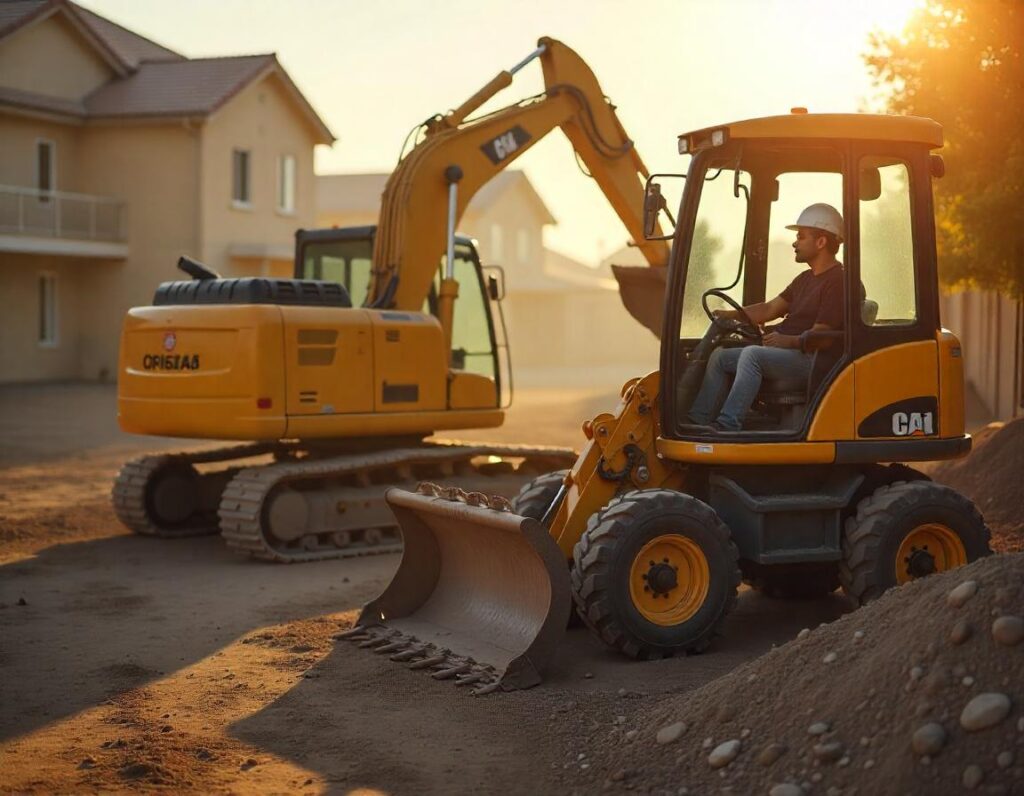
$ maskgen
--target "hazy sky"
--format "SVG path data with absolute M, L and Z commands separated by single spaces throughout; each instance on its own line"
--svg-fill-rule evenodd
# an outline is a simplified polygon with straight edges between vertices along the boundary
M 731 120 L 786 112 L 797 104 L 820 112 L 864 110 L 876 99 L 862 59 L 871 30 L 899 31 L 918 0 L 701 0 L 583 0 L 491 2 L 484 0 L 173 0 L 75 0 L 82 5 L 189 57 L 276 52 L 280 61 L 338 139 L 333 148 L 317 147 L 317 173 L 391 171 L 408 130 L 431 115 L 455 107 L 497 73 L 524 58 L 544 35 L 562 40 L 587 60 L 651 171 L 679 171 L 684 161 L 676 153 L 676 136 L 681 132 Z M 545 233 L 548 245 L 591 265 L 626 242 L 626 233 L 592 181 L 580 174 L 566 138 L 556 131 L 519 159 L 514 167 L 525 170 L 559 223 Z M 487 108 L 498 107 L 542 90 L 540 64 L 531 64 Z

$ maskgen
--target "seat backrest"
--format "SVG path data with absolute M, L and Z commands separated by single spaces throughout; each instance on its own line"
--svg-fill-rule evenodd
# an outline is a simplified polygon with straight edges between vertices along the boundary
M 861 314 L 863 323 L 868 326 L 873 325 L 877 317 L 879 306 L 877 302 L 866 298 L 862 301 L 861 308 Z

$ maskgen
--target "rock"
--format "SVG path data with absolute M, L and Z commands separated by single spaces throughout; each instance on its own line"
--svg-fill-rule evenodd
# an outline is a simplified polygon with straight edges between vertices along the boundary
M 1009 714 L 1011 707 L 1011 701 L 1005 694 L 988 692 L 980 694 L 972 699 L 964 708 L 960 717 L 960 723 L 963 728 L 971 732 L 987 729 L 999 723 Z
M 639 731 L 634 729 L 635 730 L 630 730 L 625 733 L 625 739 L 627 742 L 631 742 L 635 740 L 639 735 Z
M 742 728 L 740 735 L 741 740 L 745 740 L 745 739 L 749 738 L 752 733 L 751 728 Z
M 684 734 L 687 728 L 686 724 L 682 722 L 677 722 L 660 729 L 656 736 L 656 742 L 660 745 L 664 745 L 675 742 L 680 737 Z
M 815 722 L 809 726 L 807 730 L 808 734 L 815 736 L 824 735 L 829 729 L 828 723 L 824 722 Z
M 838 657 L 836 652 L 830 651 L 822 658 L 822 662 L 826 664 L 832 663 L 836 661 Z
M 978 591 L 978 584 L 973 579 L 962 583 L 948 593 L 946 602 L 950 607 L 959 608 L 968 602 Z
M 869 737 L 863 736 L 859 739 L 860 746 L 866 748 L 871 744 L 871 740 Z
M 19 606 L 27 606 L 28 604 L 24 597 L 21 597 L 17 600 L 16 605 Z
M 853 633 L 853 639 L 854 643 L 861 641 L 865 635 L 863 631 L 858 630 Z
M 841 768 L 847 767 L 851 763 L 851 758 L 847 756 L 842 756 L 837 762 L 837 766 Z
M 962 619 L 955 623 L 949 635 L 949 639 L 951 643 L 958 646 L 970 639 L 973 634 L 973 627 L 969 621 Z
M 843 756 L 844 748 L 842 743 L 835 741 L 818 744 L 813 747 L 814 758 L 821 762 L 834 762 Z
M 1014 761 L 1014 755 L 1012 751 L 1004 751 L 997 756 L 997 764 L 1000 769 L 1005 769 L 1010 767 Z
M 875 763 L 873 759 L 869 759 L 864 762 L 863 768 L 866 770 L 870 769 L 874 767 Z
M 584 679 L 593 679 L 594 676 L 592 672 L 586 672 L 582 675 Z
M 712 737 L 706 737 L 702 743 L 702 749 L 706 750 L 711 748 L 714 744 Z
M 615 724 L 625 724 L 626 720 L 626 716 L 618 715 L 620 716 L 616 716 Z
M 803 788 L 801 786 L 791 783 L 782 783 L 774 786 L 770 789 L 769 796 L 803 796 L 804 792 Z
M 946 743 L 947 735 L 942 725 L 935 722 L 930 722 L 919 727 L 912 736 L 911 745 L 914 752 L 920 756 L 933 756 L 939 752 Z
M 206 748 L 201 747 L 195 750 L 195 754 L 196 758 L 203 761 L 209 761 L 215 758 L 215 755 Z
M 910 679 L 915 682 L 921 680 L 924 674 L 923 668 L 919 666 L 915 666 L 910 669 L 909 674 Z
M 165 725 L 161 727 L 161 733 L 164 733 L 171 732 L 173 728 L 169 725 Z
M 965 788 L 972 791 L 980 785 L 984 778 L 984 771 L 979 765 L 973 764 L 965 767 L 962 777 L 962 782 Z
M 937 666 L 921 679 L 921 686 L 925 692 L 930 695 L 937 695 L 949 682 L 949 672 L 943 666 Z
M 131 761 L 121 768 L 118 773 L 121 778 L 131 780 L 140 779 L 152 773 L 152 767 L 145 763 Z
M 770 743 L 761 750 L 757 756 L 757 762 L 762 766 L 767 767 L 772 765 L 787 751 L 787 747 L 783 744 L 779 743 Z
M 991 630 L 994 640 L 998 643 L 1004 646 L 1014 646 L 1020 643 L 1024 638 L 1024 621 L 1021 617 L 1009 615 L 1001 616 L 993 622 Z
M 629 769 L 622 768 L 624 769 L 619 769 L 612 773 L 610 779 L 614 782 L 620 782 L 624 781 L 630 777 L 633 772 Z
M 796 637 L 799 640 L 807 637 L 810 632 L 810 628 L 802 628 L 798 633 Z
M 811 782 L 816 784 L 821 782 L 823 778 L 823 774 L 819 771 L 815 772 L 811 775 Z
M 81 761 L 77 767 L 79 769 L 90 769 L 95 767 L 97 761 L 91 756 L 87 756 Z
M 961 681 L 962 685 L 968 687 L 973 686 L 975 681 L 974 677 L 970 676 L 964 676 Z
M 708 761 L 712 768 L 722 768 L 730 764 L 736 757 L 740 750 L 741 741 L 733 739 L 720 744 L 709 754 Z
M 934 706 L 929 702 L 926 701 L 919 704 L 914 711 L 916 717 L 921 718 L 928 715 L 934 710 Z
M 248 758 L 247 760 L 240 765 L 240 770 L 246 771 L 258 765 L 258 761 L 252 758 Z

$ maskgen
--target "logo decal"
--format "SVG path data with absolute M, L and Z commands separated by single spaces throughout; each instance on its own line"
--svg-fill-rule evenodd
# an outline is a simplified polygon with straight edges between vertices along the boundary
M 892 431 L 895 436 L 928 436 L 934 434 L 934 416 L 932 412 L 895 412 L 892 417 Z
M 176 334 L 173 332 L 168 332 L 164 335 L 163 342 L 163 347 L 166 352 L 170 352 L 174 350 L 176 343 Z
M 533 138 L 522 126 L 517 125 L 482 145 L 480 148 L 493 164 L 497 165 L 513 155 L 525 144 Z

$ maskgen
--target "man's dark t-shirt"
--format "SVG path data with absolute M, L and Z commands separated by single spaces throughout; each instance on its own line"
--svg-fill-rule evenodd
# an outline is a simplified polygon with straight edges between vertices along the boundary
M 844 325 L 844 273 L 841 265 L 835 265 L 817 276 L 810 270 L 803 272 L 792 281 L 780 295 L 788 303 L 789 309 L 786 318 L 773 330 L 781 334 L 798 335 L 820 323 L 825 324 L 833 330 L 841 330 Z

